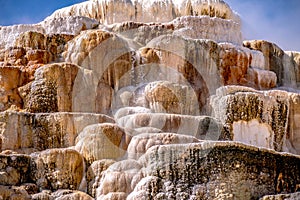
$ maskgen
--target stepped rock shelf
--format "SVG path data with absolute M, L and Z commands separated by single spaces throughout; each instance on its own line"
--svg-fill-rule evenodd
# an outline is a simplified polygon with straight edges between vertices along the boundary
M 38 24 L 0 27 L 0 199 L 7 200 L 91 200 L 115 200 L 168 199 L 185 200 L 236 199 L 240 200 L 261 199 L 300 199 L 300 53 L 283 51 L 275 44 L 261 40 L 243 41 L 240 18 L 223 0 L 91 0 L 58 10 Z

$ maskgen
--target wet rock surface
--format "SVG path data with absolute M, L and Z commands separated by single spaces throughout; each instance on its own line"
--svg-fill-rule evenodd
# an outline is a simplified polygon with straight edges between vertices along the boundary
M 242 41 L 240 17 L 222 0 L 172 1 L 161 0 L 155 1 L 113 1 L 91 0 L 58 10 L 38 24 L 0 27 L 0 199 L 72 200 L 109 199 L 123 200 L 148 199 L 241 199 L 299 199 L 300 181 L 300 98 L 299 94 L 300 70 L 300 53 L 284 51 L 274 43 L 260 40 Z

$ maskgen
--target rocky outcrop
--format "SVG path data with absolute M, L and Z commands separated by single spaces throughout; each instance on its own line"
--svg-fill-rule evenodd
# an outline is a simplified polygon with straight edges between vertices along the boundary
M 18 88 L 24 84 L 26 79 L 26 75 L 18 68 L 12 67 L 0 67 L 0 77 L 1 93 L 1 97 L 0 110 L 4 111 L 8 109 L 12 106 L 18 107 L 22 107 L 22 99 L 20 95 L 19 96 Z
M 1 31 L 0 35 L 1 41 L 0 45 L 1 49 L 6 49 L 10 47 L 14 46 L 15 41 L 21 33 L 23 33 L 28 31 L 41 32 L 41 33 L 43 32 L 43 28 L 39 25 L 15 25 L 13 26 L 1 27 L 0 31 Z
M 96 124 L 85 127 L 81 133 L 77 136 L 75 149 L 82 154 L 86 161 L 91 164 L 95 161 L 105 159 L 118 159 L 122 158 L 125 154 L 129 143 L 131 139 L 131 136 L 125 133 L 123 129 L 114 124 L 105 123 L 101 124 Z
M 38 32 L 32 31 L 26 31 L 28 32 L 21 33 L 16 38 L 13 44 L 12 44 L 7 48 L 2 49 L 0 55 L 0 61 L 3 66 L 18 66 L 23 71 L 27 72 L 31 65 L 38 65 L 46 64 L 52 61 L 59 59 L 59 55 L 63 50 L 66 43 L 74 37 L 73 35 L 61 34 L 57 34 L 49 35 Z
M 38 32 L 27 32 L 21 34 L 16 40 L 15 46 L 2 51 L 2 56 L 0 60 L 2 67 L 0 68 L 1 82 L 0 84 L 2 96 L 1 106 L 0 110 L 2 111 L 6 110 L 12 106 L 22 109 L 26 107 L 27 102 L 29 99 L 28 94 L 32 85 L 31 82 L 35 79 L 34 74 L 36 70 L 45 64 L 58 59 L 59 55 L 64 47 L 64 45 L 74 36 L 66 35 L 56 35 L 48 36 Z M 38 79 L 42 77 L 37 77 L 35 81 L 48 86 L 51 92 L 51 87 L 50 83 L 45 83 Z M 64 82 L 65 83 L 57 82 L 60 84 L 59 89 L 62 84 L 69 84 Z
M 16 39 L 15 44 L 16 47 L 21 48 L 25 48 L 26 52 L 25 58 L 23 58 L 24 60 L 28 62 L 29 63 L 23 63 L 23 65 L 29 64 L 28 65 L 39 63 L 44 64 L 45 64 L 56 59 L 57 59 L 57 55 L 61 53 L 64 48 L 64 45 L 70 40 L 74 37 L 74 36 L 66 34 L 58 34 L 48 35 L 37 32 L 27 32 L 20 34 L 20 36 Z M 15 63 L 11 63 L 12 65 Z
M 263 200 L 296 200 L 300 198 L 300 196 L 299 192 L 297 193 L 289 194 L 273 195 L 269 195 L 262 198 L 260 199 Z
M 35 75 L 35 79 L 32 83 L 30 92 L 24 100 L 24 108 L 33 113 L 40 112 L 72 112 L 72 94 L 74 82 L 78 71 L 78 66 L 73 65 L 65 63 L 67 64 L 54 64 L 42 67 L 36 71 Z
M 139 131 L 146 131 L 148 127 L 148 130 L 153 133 L 167 132 L 193 136 L 199 139 L 208 139 L 217 140 L 221 137 L 220 135 L 220 131 L 222 128 L 220 121 L 214 118 L 207 116 L 192 116 L 171 114 L 155 113 L 137 113 L 125 116 L 117 120 L 117 122 L 121 127 L 125 127 L 132 130 L 136 130 L 137 134 L 142 133 Z M 130 134 L 135 135 L 135 131 Z M 154 132 L 150 131 L 151 128 Z
M 298 104 L 299 94 L 282 91 L 266 91 L 262 92 L 248 88 L 243 87 L 227 86 L 228 87 L 219 88 L 216 95 L 211 98 L 211 102 L 214 112 L 215 117 L 220 120 L 224 126 L 223 127 L 221 135 L 228 139 L 239 141 L 258 146 L 274 149 L 280 151 L 285 151 L 295 153 L 299 152 L 299 147 L 298 143 L 299 138 L 298 134 L 298 126 L 296 122 L 298 114 Z
M 15 112 L 2 112 L 0 116 L 1 126 L 1 134 L 0 151 L 9 150 L 17 151 L 21 153 L 28 153 L 45 150 L 51 148 L 62 148 L 74 146 L 77 135 L 87 126 L 94 123 L 113 122 L 115 121 L 107 116 L 96 114 L 64 113 L 42 114 L 23 113 Z
M 34 75 L 31 85 L 26 85 L 30 79 L 19 86 L 19 94 L 21 98 L 18 103 L 18 107 L 27 109 L 32 112 L 55 112 L 59 111 L 86 112 L 96 112 L 111 115 L 113 111 L 126 106 L 140 106 L 149 107 L 152 111 L 194 115 L 199 114 L 210 114 L 207 98 L 213 94 L 217 88 L 223 85 L 242 85 L 260 89 L 267 89 L 274 88 L 277 83 L 277 77 L 274 72 L 263 69 L 263 61 L 262 54 L 244 47 L 237 46 L 227 43 L 217 43 L 205 40 L 193 40 L 176 35 L 162 35 L 148 43 L 145 47 L 141 48 L 140 44 L 122 37 L 119 32 L 113 33 L 102 30 L 82 31 L 82 33 L 70 41 L 62 40 L 61 44 L 53 43 L 54 38 L 47 43 L 43 34 L 29 32 L 20 37 L 21 44 L 42 49 L 49 49 L 50 54 L 56 57 L 63 56 L 65 61 L 73 64 L 66 63 L 47 65 L 39 68 Z M 41 41 L 36 44 L 27 43 L 27 38 L 36 37 L 40 38 L 32 41 Z M 159 93 L 167 93 L 170 99 L 160 100 Z M 67 43 L 64 53 L 56 48 Z M 160 81 L 167 86 L 155 86 Z M 30 86 L 30 94 L 25 95 Z M 199 109 L 193 109 L 198 105 Z M 64 37 L 62 34 L 57 37 Z M 141 99 L 145 96 L 146 100 Z M 105 53 L 109 50 L 109 54 Z
M 7 49 L 14 46 L 17 39 L 21 34 L 28 32 L 35 32 L 48 35 L 58 34 L 75 35 L 84 30 L 91 29 L 98 25 L 97 21 L 86 17 L 78 16 L 71 16 L 67 17 L 47 19 L 42 22 L 38 24 L 24 25 L 3 26 L 0 26 L 0 49 Z
M 30 171 L 29 165 L 30 163 L 30 157 L 25 155 L 10 155 L 0 154 L 0 185 L 11 186 L 18 185 L 22 183 L 26 183 L 29 179 L 28 175 Z
M 267 89 L 274 88 L 277 83 L 276 73 L 262 69 L 263 63 L 259 53 L 252 51 L 246 48 L 227 44 L 219 44 L 209 41 L 188 40 L 178 36 L 162 36 L 154 39 L 146 45 L 146 48 L 139 49 L 138 44 L 131 43 L 124 39 L 114 34 L 99 30 L 95 30 L 80 35 L 68 44 L 68 50 L 63 53 L 65 60 L 86 68 L 79 70 L 74 85 L 73 98 L 77 98 L 74 107 L 74 111 L 82 111 L 89 112 L 94 111 L 109 114 L 111 110 L 118 109 L 121 102 L 125 106 L 148 106 L 144 103 L 140 101 L 139 92 L 141 93 L 144 87 L 140 84 L 150 83 L 159 80 L 166 80 L 170 82 L 175 82 L 186 85 L 191 90 L 189 95 L 195 94 L 196 98 L 195 103 L 199 105 L 199 111 L 193 109 L 194 113 L 177 108 L 169 108 L 178 110 L 173 112 L 183 114 L 208 113 L 207 102 L 209 95 L 214 94 L 216 89 L 223 85 L 233 85 L 237 84 L 251 87 L 259 89 Z M 99 92 L 93 93 L 84 88 L 95 88 L 91 91 L 97 90 L 110 94 L 104 96 Z M 185 104 L 184 100 L 176 98 L 172 102 Z M 113 50 L 113 54 L 103 54 L 109 49 Z M 90 96 L 88 100 L 80 100 L 86 96 Z M 131 87 L 136 84 L 136 90 Z M 168 84 L 168 90 L 172 87 Z M 161 108 L 156 111 L 161 112 Z M 174 94 L 180 97 L 180 94 Z M 114 104 L 117 99 L 118 103 Z M 136 49 L 134 53 L 132 49 Z
M 260 89 L 269 89 L 275 87 L 277 82 L 276 75 L 272 72 L 260 68 L 264 64 L 257 61 L 263 61 L 263 59 L 258 59 L 260 54 L 255 53 L 245 48 L 223 43 L 219 44 L 209 41 L 189 40 L 174 36 L 163 36 L 155 39 L 148 43 L 146 47 L 151 47 L 156 54 L 161 56 L 158 63 L 172 67 L 176 66 L 176 70 L 183 75 L 190 84 L 196 84 L 192 86 L 197 96 L 201 89 L 201 95 L 205 95 L 200 99 L 205 99 L 205 96 L 214 94 L 217 88 L 223 85 L 242 85 Z M 151 58 L 154 54 L 149 54 L 151 55 L 150 60 L 156 60 Z M 198 101 L 203 104 L 206 102 Z M 252 63 L 252 57 L 255 58 Z M 195 77 L 198 77 L 196 83 Z M 190 74 L 193 70 L 194 74 Z M 187 74 L 184 72 L 190 72 Z
M 101 25 L 100 27 L 104 29 L 109 31 L 118 33 L 139 43 L 144 45 L 156 37 L 160 35 L 170 34 L 179 35 L 191 39 L 211 39 L 218 42 L 231 42 L 235 44 L 241 44 L 242 42 L 241 28 L 239 23 L 230 20 L 226 20 L 219 18 L 213 18 L 206 16 L 182 16 L 184 17 L 179 17 L 170 22 L 162 23 L 153 23 L 129 22 L 117 23 L 109 25 Z M 222 34 L 226 31 L 230 31 L 230 34 Z
M 285 141 L 288 127 L 289 97 L 287 92 L 275 91 L 259 92 L 252 89 L 232 86 L 233 87 L 226 87 L 218 89 L 216 95 L 212 99 L 212 106 L 215 110 L 214 111 L 216 117 L 221 120 L 224 127 L 225 134 L 228 139 L 244 142 L 251 144 L 281 151 Z
M 265 195 L 280 192 L 295 192 L 300 179 L 296 172 L 299 170 L 299 158 L 291 155 L 276 153 L 272 151 L 230 142 L 207 142 L 200 144 L 172 145 L 156 146 L 148 150 L 144 157 L 139 160 L 142 164 L 145 177 L 136 186 L 133 193 L 130 194 L 127 199 L 153 198 L 171 199 L 169 198 L 192 199 L 247 199 L 258 198 Z
M 298 52 L 285 52 L 285 54 L 287 54 L 292 60 L 289 62 L 293 64 L 291 65 L 294 65 L 295 69 L 291 71 L 295 73 L 295 78 L 297 79 L 295 79 L 297 84 L 297 88 L 299 88 L 300 73 L 299 69 L 300 71 L 300 53 Z
M 264 69 L 269 70 L 275 72 L 278 79 L 278 85 L 280 86 L 284 86 L 288 87 L 297 88 L 297 84 L 299 81 L 298 73 L 299 69 L 298 65 L 293 58 L 293 56 L 289 55 L 286 53 L 279 47 L 275 44 L 267 41 L 257 40 L 253 40 L 255 41 L 244 41 L 243 45 L 248 48 L 261 51 L 264 55 L 265 59 L 265 64 Z
M 84 167 L 84 162 L 82 156 L 77 151 L 70 149 L 50 149 L 52 150 L 47 150 L 40 153 L 35 153 L 31 155 L 32 160 L 31 165 L 31 178 L 37 185 L 41 189 L 57 190 L 60 189 L 70 189 L 74 190 L 79 189 L 79 187 L 83 177 Z
M 119 1 L 115 2 L 113 1 L 95 0 L 86 2 L 58 10 L 46 19 L 51 19 L 72 16 L 83 16 L 99 20 L 100 23 L 107 24 L 111 24 L 126 21 L 149 22 L 166 22 L 170 21 L 176 17 L 191 15 L 193 16 L 204 15 L 225 19 L 229 19 L 240 22 L 239 18 L 223 0 L 214 0 L 216 1 L 204 0 L 190 1 L 186 0 L 182 1 L 168 1 L 164 0 L 154 1 L 147 1 L 143 0 L 135 1 Z M 116 15 L 113 13 L 119 13 Z
M 100 160 L 93 162 L 87 171 L 87 175 L 86 180 L 87 178 L 88 188 L 87 187 L 88 194 L 89 194 L 94 197 L 96 196 L 96 190 L 99 186 L 100 185 L 102 176 L 104 171 L 111 165 L 115 163 L 115 161 L 113 160 L 106 159 L 104 160 Z

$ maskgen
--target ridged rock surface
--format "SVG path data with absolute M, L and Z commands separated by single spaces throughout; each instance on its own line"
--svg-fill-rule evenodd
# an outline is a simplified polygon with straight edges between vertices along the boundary
M 58 10 L 46 19 L 49 19 L 72 16 L 83 16 L 99 20 L 100 23 L 109 24 L 127 21 L 152 22 L 165 22 L 170 21 L 176 17 L 190 15 L 194 16 L 203 15 L 207 15 L 211 17 L 217 17 L 223 19 L 230 19 L 239 22 L 239 18 L 223 0 L 197 0 L 191 1 L 187 0 L 179 1 L 174 0 L 169 1 L 165 0 L 151 0 L 149 1 L 145 0 L 131 1 L 133 0 L 125 1 L 118 1 L 93 0 Z M 119 13 L 116 15 L 113 13 Z
M 64 113 L 40 114 L 12 112 L 2 112 L 0 116 L 1 124 L 1 139 L 0 143 L 1 151 L 10 150 L 22 153 L 30 153 L 36 151 L 40 151 L 53 148 L 62 148 L 75 146 L 75 140 L 78 134 L 87 126 L 91 124 L 109 122 L 111 123 L 115 121 L 107 116 L 99 114 L 73 113 Z
M 32 180 L 36 182 L 38 187 L 41 189 L 57 190 L 58 189 L 70 189 L 75 190 L 79 188 L 81 181 L 83 177 L 84 165 L 84 161 L 82 156 L 77 151 L 70 149 L 51 149 L 39 153 L 35 153 L 31 155 L 32 159 L 31 170 L 31 176 Z
M 9 26 L 0 28 L 0 200 L 92 200 L 125 200 L 158 199 L 203 200 L 299 199 L 300 183 L 300 97 L 299 93 L 300 73 L 300 52 L 284 51 L 274 43 L 260 40 L 243 41 L 241 18 L 222 0 L 90 0 L 58 10 L 38 24 Z
M 278 85 L 280 86 L 284 86 L 293 88 L 297 88 L 299 80 L 299 63 L 297 63 L 297 53 L 288 55 L 288 52 L 285 52 L 281 49 L 275 44 L 267 41 L 263 41 L 259 40 L 257 41 L 244 41 L 243 45 L 248 48 L 255 50 L 261 51 L 263 54 L 265 58 L 265 62 L 264 69 L 269 70 L 275 72 L 278 79 Z M 296 60 L 295 60 L 293 55 L 296 55 Z
M 160 146 L 156 146 L 150 149 L 139 161 L 143 167 L 142 170 L 145 177 L 136 186 L 133 193 L 129 195 L 128 199 L 154 198 L 169 199 L 173 198 L 177 199 L 255 199 L 269 193 L 278 192 L 294 192 L 297 188 L 300 178 L 298 171 L 300 166 L 300 158 L 291 155 L 278 153 L 268 150 L 232 142 L 207 142 L 200 144 L 170 145 Z
M 273 195 L 269 195 L 262 198 L 260 199 L 263 200 L 296 200 L 300 198 L 300 194 L 298 191 L 297 193 L 289 194 Z
M 200 141 L 196 138 L 191 136 L 182 135 L 178 135 L 173 133 L 160 133 L 156 134 L 152 133 L 148 133 L 144 134 L 140 134 L 134 137 L 133 138 L 128 148 L 128 158 L 137 159 L 141 156 L 146 153 L 146 151 L 152 147 L 158 145 L 175 144 L 196 143 Z
M 124 156 L 126 152 L 129 143 L 131 139 L 131 135 L 126 134 L 123 129 L 114 124 L 104 123 L 102 124 L 96 124 L 88 126 L 77 136 L 75 149 L 82 154 L 87 162 L 92 163 L 95 161 L 105 159 L 117 159 Z
M 103 175 L 103 173 L 108 167 L 116 162 L 116 161 L 109 159 L 106 159 L 102 160 L 98 160 L 92 163 L 90 167 L 89 167 L 87 171 L 87 175 L 86 179 L 87 179 L 88 186 L 87 190 L 90 195 L 94 197 L 96 196 L 96 190 L 99 186 L 101 182 L 101 179 Z
M 26 155 L 17 155 L 17 154 L 12 156 L 10 155 L 0 154 L 0 185 L 9 185 L 11 186 L 20 184 L 28 181 L 29 178 L 28 175 L 30 169 L 29 167 L 30 161 L 30 157 Z
M 159 35 L 168 34 L 180 35 L 181 36 L 192 39 L 211 39 L 218 42 L 231 42 L 235 44 L 240 44 L 242 41 L 242 37 L 240 23 L 234 22 L 230 20 L 226 20 L 218 18 L 213 18 L 206 16 L 184 16 L 176 18 L 170 22 L 160 23 L 155 23 L 129 22 L 117 23 L 109 25 L 101 25 L 100 27 L 106 30 L 118 33 L 137 42 L 141 44 L 145 44 Z M 230 31 L 230 34 L 223 34 L 226 30 L 226 32 Z
M 52 35 L 53 34 L 62 34 L 75 35 L 79 34 L 83 30 L 90 29 L 96 27 L 99 23 L 95 20 L 86 17 L 80 16 L 71 16 L 67 17 L 46 19 L 42 22 L 38 24 L 26 25 L 17 25 L 9 26 L 5 27 L 5 26 L 0 27 L 0 39 L 1 37 L 0 47 L 3 48 L 3 47 L 8 48 L 15 45 L 16 40 L 18 39 L 21 34 L 28 32 L 35 32 Z M 64 26 L 61 25 L 64 24 Z
M 227 86 L 218 89 L 216 95 L 211 98 L 211 103 L 214 109 L 214 114 L 216 118 L 221 120 L 224 128 L 222 134 L 226 138 L 237 141 L 277 150 L 278 151 L 299 152 L 299 137 L 295 120 L 297 120 L 298 112 L 297 106 L 299 101 L 299 94 L 277 90 L 265 91 L 259 91 L 247 88 L 232 86 Z
M 55 192 L 50 192 L 45 190 L 40 193 L 35 194 L 30 197 L 34 200 L 47 200 L 58 199 L 79 200 L 92 200 L 93 198 L 85 193 L 80 191 L 72 190 L 58 190 Z

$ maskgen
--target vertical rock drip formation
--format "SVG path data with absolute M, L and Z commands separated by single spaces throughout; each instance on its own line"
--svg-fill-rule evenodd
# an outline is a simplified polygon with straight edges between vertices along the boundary
M 259 40 L 243 41 L 240 17 L 222 0 L 90 0 L 58 10 L 38 24 L 0 27 L 0 199 L 49 200 L 59 199 L 82 200 L 103 200 L 178 199 L 186 200 L 235 199 L 239 200 L 262 199 L 298 199 L 300 188 L 300 96 L 299 92 L 300 74 L 300 53 L 284 51 L 274 43 Z
M 194 16 L 206 15 L 210 17 L 215 17 L 223 19 L 230 19 L 240 23 L 239 18 L 223 0 L 185 0 L 181 1 L 175 0 L 139 0 L 135 1 L 131 0 L 126 1 L 126 0 L 115 1 L 107 0 L 93 0 L 58 10 L 46 19 L 74 16 L 83 16 L 96 19 L 103 24 L 111 24 L 125 21 L 150 22 L 167 22 L 177 17 L 185 16 L 189 15 Z
M 152 147 L 139 161 L 143 164 L 143 171 L 146 177 L 139 182 L 135 188 L 134 192 L 129 195 L 128 199 L 151 198 L 157 198 L 168 199 L 172 198 L 187 199 L 248 199 L 261 197 L 276 190 L 278 192 L 292 192 L 296 190 L 297 186 L 296 182 L 291 181 L 290 177 L 299 181 L 299 172 L 297 175 L 297 170 L 299 170 L 299 157 L 290 157 L 290 155 L 281 154 L 254 147 L 249 147 L 239 143 L 217 142 L 209 142 L 201 144 L 169 145 Z
M 275 44 L 265 41 L 245 41 L 244 46 L 249 48 L 252 49 L 261 51 L 264 55 L 265 59 L 265 69 L 275 72 L 278 79 L 278 85 L 280 86 L 284 86 L 293 88 L 297 88 L 298 81 L 298 77 L 299 65 L 297 64 L 297 60 L 293 60 L 293 54 L 289 55 L 281 49 Z
M 287 132 L 289 115 L 288 111 L 289 107 L 289 98 L 290 98 L 286 92 L 276 91 L 264 92 L 260 92 L 253 90 L 247 90 L 247 87 L 244 92 L 239 92 L 240 88 L 230 87 L 220 88 L 217 93 L 212 102 L 216 117 L 223 121 L 225 134 L 228 139 L 235 140 L 252 144 L 258 144 L 263 147 L 274 149 L 278 151 L 282 150 L 286 137 Z

